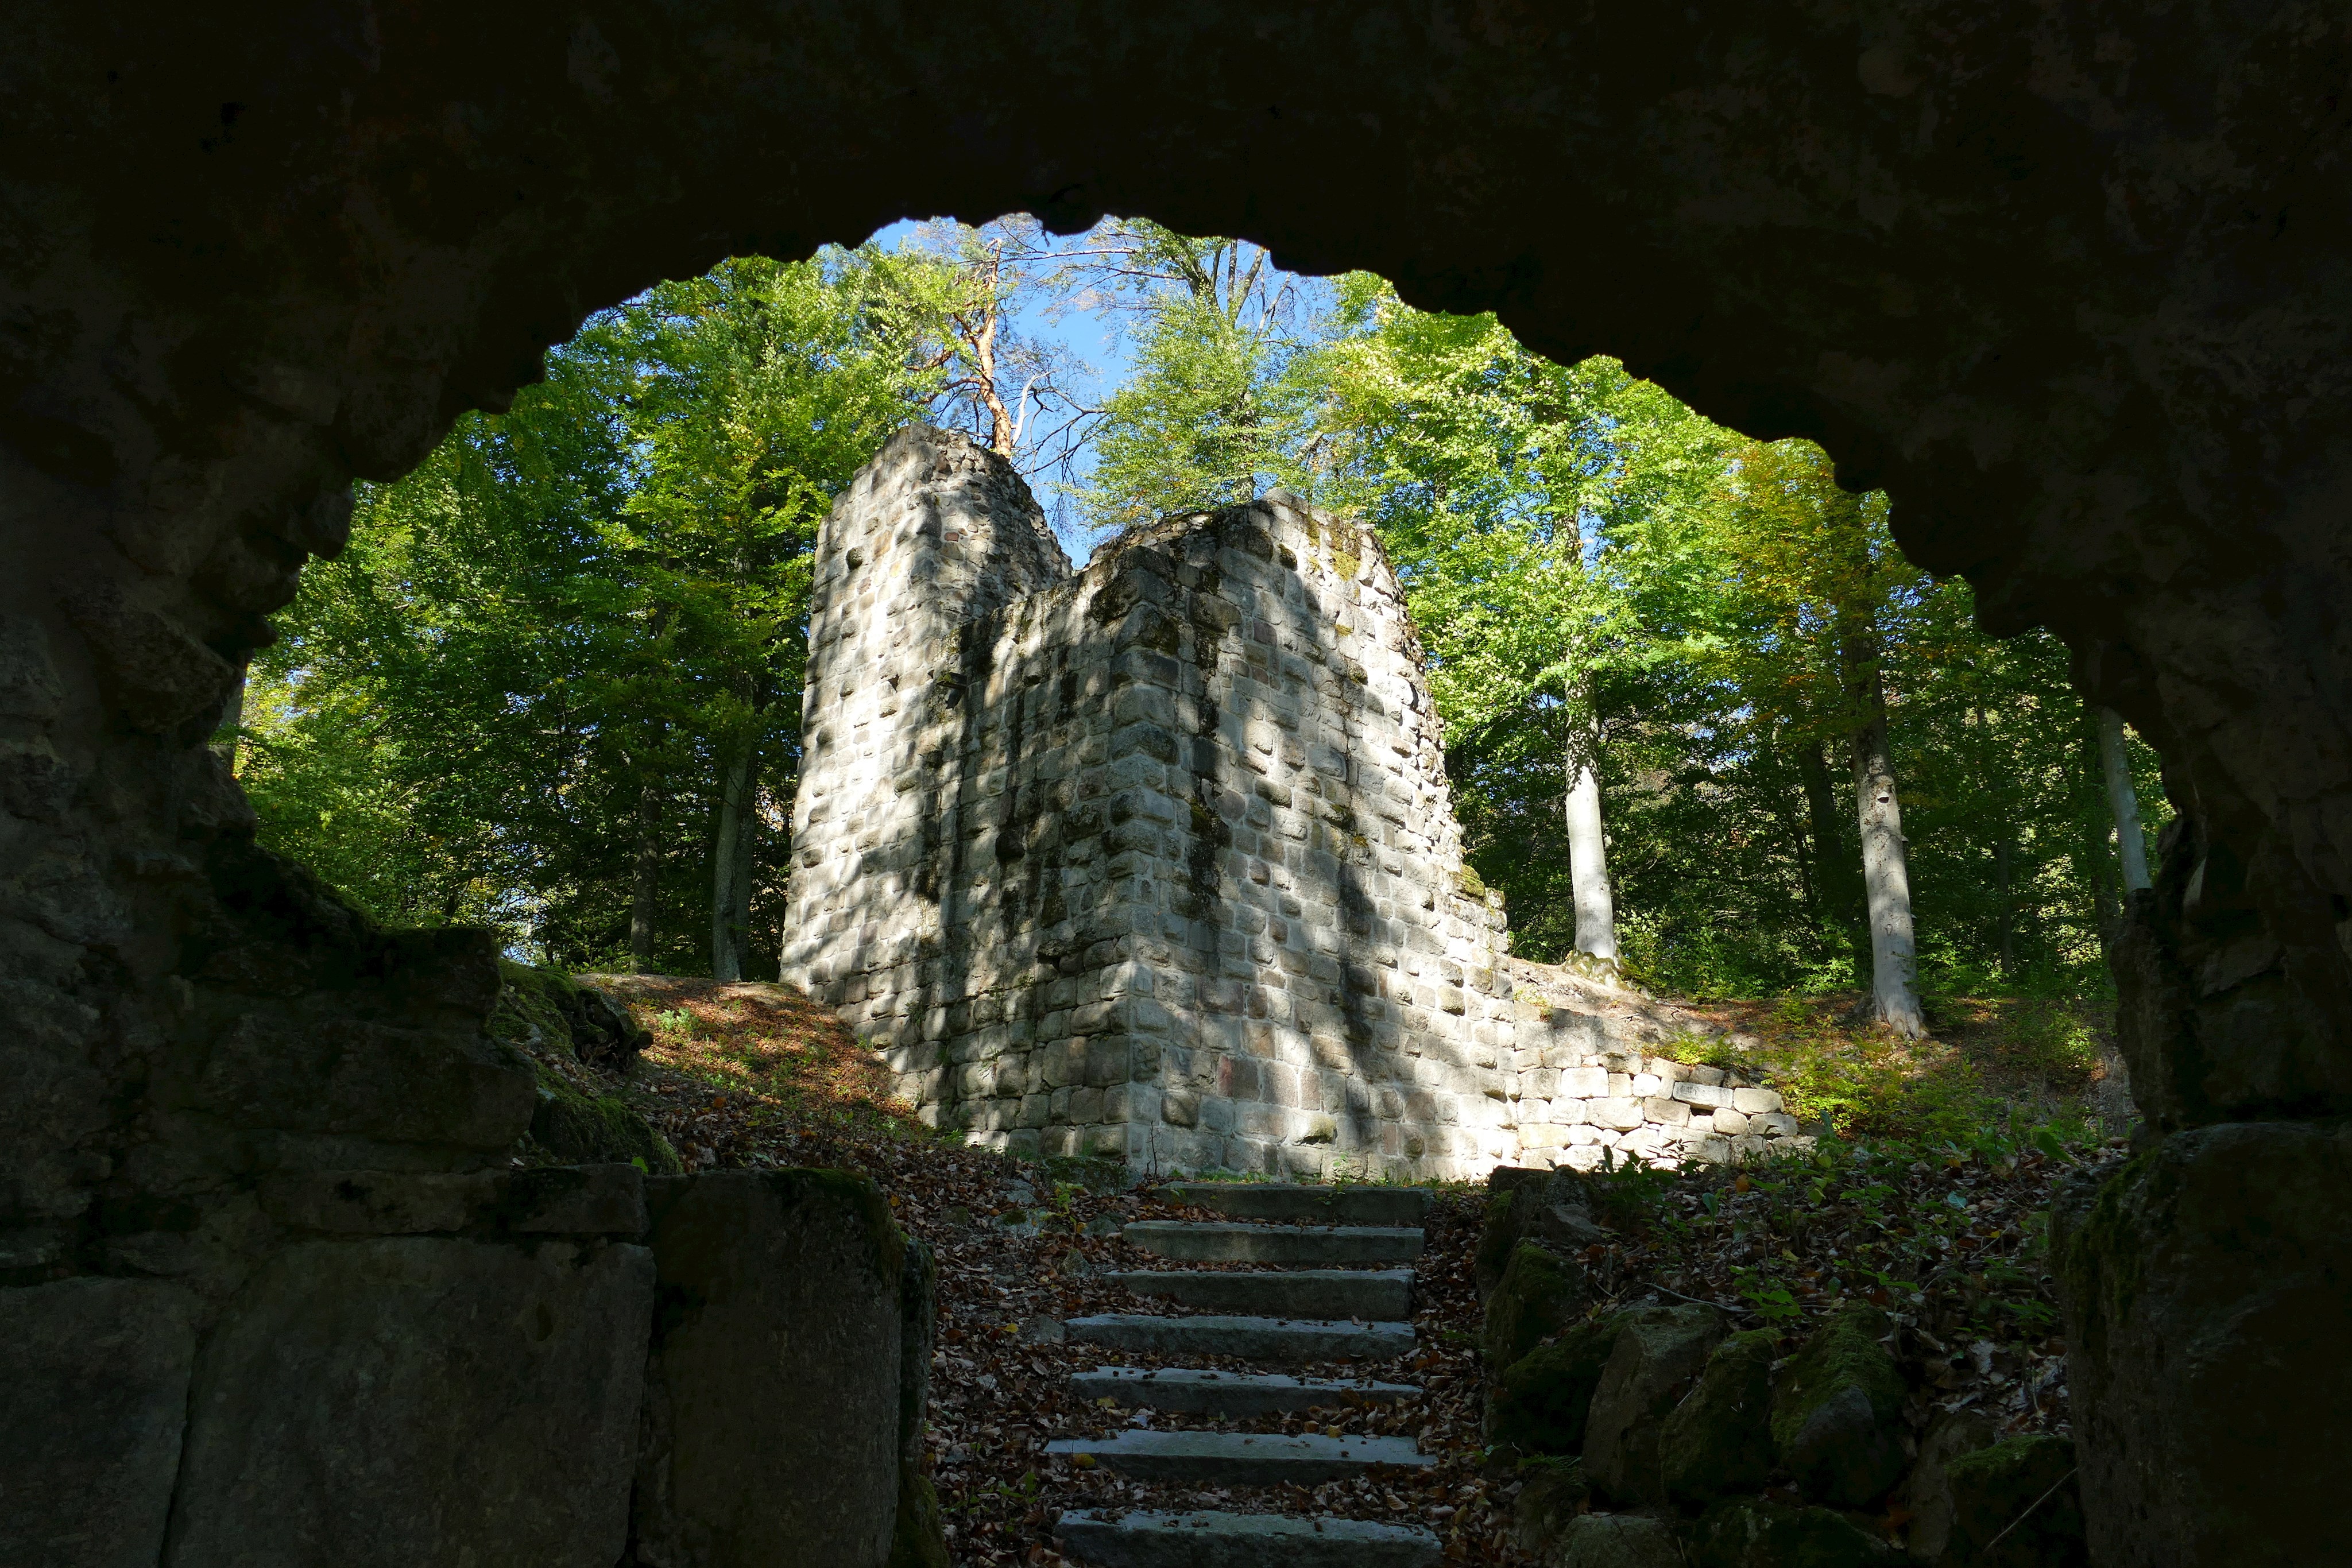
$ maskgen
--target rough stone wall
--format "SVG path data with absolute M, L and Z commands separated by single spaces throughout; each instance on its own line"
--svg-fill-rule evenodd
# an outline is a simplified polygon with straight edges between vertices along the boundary
M 1465 876 L 1436 726 L 1398 582 L 1370 531 L 1286 497 L 1161 521 L 1107 545 L 1085 571 L 1072 574 L 1011 465 L 959 436 L 917 426 L 898 434 L 843 495 L 819 533 L 791 911 L 782 967 L 881 1051 L 926 1118 L 1015 1153 L 1104 1153 L 1158 1168 L 1480 1176 L 1504 1160 L 1591 1168 L 1605 1159 L 1734 1158 L 1798 1134 L 1773 1092 L 1660 1052 L 1709 1025 L 1606 987 L 1512 992 L 1500 902 Z
M 1608 1158 L 1670 1166 L 1688 1158 L 1725 1164 L 1809 1145 L 1810 1139 L 1784 1107 L 1782 1097 L 1754 1074 L 1680 1060 L 1663 1051 L 1714 1031 L 1678 1020 L 1663 1029 L 1647 1015 L 1653 1009 L 1559 1007 L 1522 999 L 1515 1009 L 1511 1073 L 1507 1078 L 1514 1164 L 1524 1167 L 1592 1169 Z
M 1482 1174 L 1505 1150 L 1493 1086 L 1507 1030 L 1498 909 L 1465 885 L 1435 728 L 1397 582 L 1368 531 L 1285 498 L 1165 521 L 1108 545 L 1084 572 L 1071 574 L 1010 466 L 955 434 L 905 431 L 846 491 L 820 533 L 786 970 L 880 1046 L 925 1113 L 1015 1151 L 1112 1153 L 1139 1164 L 1321 1173 L 1335 1160 L 1399 1173 Z M 945 550 L 965 551 L 956 575 L 939 569 Z

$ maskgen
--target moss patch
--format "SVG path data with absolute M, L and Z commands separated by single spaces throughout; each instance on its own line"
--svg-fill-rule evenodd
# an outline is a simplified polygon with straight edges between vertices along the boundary
M 1951 1459 L 1945 1468 L 1954 1511 L 1946 1560 L 1956 1568 L 1997 1564 L 2001 1568 L 2080 1568 L 2088 1562 L 2074 1445 L 2064 1437 L 2041 1435 L 2017 1437 Z
M 1795 1509 L 1760 1500 L 1719 1503 L 1704 1515 L 1696 1530 L 1689 1559 L 1696 1568 L 1863 1568 L 1896 1562 L 1895 1550 L 1841 1514 L 1820 1506 Z
M 944 1536 L 944 1519 L 931 1479 L 912 1467 L 902 1467 L 897 1516 L 887 1568 L 950 1568 L 950 1560 Z
M 1622 1314 L 1615 1314 L 1571 1328 L 1553 1343 L 1526 1355 L 1496 1377 L 1489 1390 L 1487 1437 L 1528 1456 L 1573 1454 L 1581 1448 L 1591 1402 L 1623 1322 Z
M 1756 1491 L 1767 1479 L 1773 1455 L 1770 1425 L 1772 1363 L 1778 1355 L 1779 1339 L 1770 1330 L 1758 1330 L 1733 1335 L 1716 1347 L 1692 1393 L 1666 1417 L 1658 1440 L 1662 1472 L 1668 1496 L 1687 1506 L 1699 1507 L 1727 1494 Z
M 538 1070 L 539 1098 L 530 1130 L 531 1141 L 555 1164 L 629 1163 L 652 1175 L 683 1174 L 684 1166 L 677 1153 L 638 1112 L 616 1096 L 592 1097 L 577 1091 L 544 1068 Z
M 1507 1368 L 1523 1359 L 1543 1340 L 1580 1322 L 1590 1301 L 1590 1283 L 1581 1267 L 1563 1260 L 1536 1243 L 1521 1241 L 1513 1249 L 1508 1264 L 1486 1307 L 1486 1346 L 1491 1365 Z
M 578 990 L 568 976 L 558 970 L 541 968 L 503 958 L 498 960 L 502 983 L 500 994 L 491 1014 L 489 1031 L 494 1038 L 516 1045 L 542 1047 L 576 1054 L 570 1017 L 579 1009 Z

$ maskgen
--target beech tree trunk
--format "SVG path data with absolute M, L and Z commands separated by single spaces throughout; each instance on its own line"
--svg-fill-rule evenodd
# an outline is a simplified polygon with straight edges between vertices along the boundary
M 2110 708 L 2101 707 L 2098 711 L 2099 748 L 2105 791 L 2116 831 L 2126 894 L 2151 886 L 2144 841 L 2121 716 Z
M 656 923 L 658 913 L 659 873 L 661 858 L 659 836 L 662 794 L 652 782 L 641 786 L 636 819 L 630 933 L 632 971 L 640 974 L 652 973 Z
M 1895 777 L 1892 769 L 1884 694 L 1874 647 L 1849 660 L 1849 666 L 1866 679 L 1863 723 L 1853 734 L 1853 760 L 1871 947 L 1874 1014 L 1899 1033 L 1915 1039 L 1925 1032 L 1924 1017 L 1916 989 L 1915 927 Z
M 712 856 L 711 948 L 713 978 L 724 981 L 741 980 L 748 941 L 746 910 L 749 883 L 749 844 L 755 764 L 754 749 L 748 739 L 721 764 L 719 809 Z
M 1814 845 L 1814 857 L 1823 918 L 1843 931 L 1851 946 L 1857 974 L 1868 964 L 1870 950 L 1860 881 L 1840 831 L 1830 768 L 1818 741 L 1806 738 L 1796 747 Z
M 1567 789 L 1565 820 L 1570 846 L 1576 949 L 1613 960 L 1619 956 L 1609 881 L 1597 764 L 1601 737 L 1596 720 L 1571 718 L 1571 738 L 1566 756 Z

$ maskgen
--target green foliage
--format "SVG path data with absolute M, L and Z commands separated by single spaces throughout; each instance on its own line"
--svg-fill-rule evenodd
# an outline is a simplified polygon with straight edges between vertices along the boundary
M 1823 454 L 1806 443 L 1756 444 L 1713 424 L 1606 358 L 1560 367 L 1528 352 L 1493 319 L 1412 311 L 1376 278 L 1343 278 L 1328 339 L 1287 372 L 1317 393 L 1313 424 L 1299 436 L 1315 498 L 1373 521 L 1405 582 L 1445 730 L 1457 807 L 1477 874 L 1507 894 L 1517 951 L 1558 958 L 1574 935 L 1562 806 L 1565 754 L 1588 715 L 1601 726 L 1601 771 L 1623 956 L 1650 984 L 1697 996 L 1845 988 L 1861 983 L 1859 849 L 1846 741 L 1861 715 L 1850 655 L 1866 642 L 1883 661 L 1927 988 L 2076 995 L 2104 987 L 2100 926 L 2116 902 L 2116 879 L 2089 721 L 2067 681 L 2065 651 L 2042 633 L 1997 640 L 1978 631 L 1967 585 L 1927 579 L 1895 550 L 1885 498 L 1841 491 Z M 2133 743 L 2143 800 L 2158 805 L 2155 755 Z
M 1305 408 L 1313 382 L 1304 353 L 1312 334 L 1282 276 L 1270 268 L 1265 251 L 1238 240 L 1181 236 L 1143 220 L 1108 223 L 1090 236 L 1104 264 L 1072 268 L 1064 281 L 1087 286 L 1087 298 L 1133 317 L 1134 370 L 1107 402 L 1094 437 L 1096 463 L 1090 482 L 1072 493 L 1087 526 L 1098 533 L 1117 531 L 1166 516 L 1248 502 L 1277 486 L 1304 484 Z
M 662 285 L 590 322 L 504 415 L 467 415 L 413 475 L 362 491 L 351 545 L 338 560 L 314 565 L 251 675 L 242 772 L 267 843 L 310 864 L 356 903 L 390 924 L 490 923 L 570 967 L 627 966 L 632 904 L 642 891 L 652 906 L 654 967 L 692 972 L 708 964 L 711 846 L 721 765 L 750 748 L 763 787 L 755 925 L 780 917 L 781 826 L 796 765 L 811 545 L 832 497 L 894 428 L 922 412 L 930 383 L 913 356 L 928 328 L 922 302 L 873 257 L 834 252 L 808 263 L 733 260 L 702 278 Z

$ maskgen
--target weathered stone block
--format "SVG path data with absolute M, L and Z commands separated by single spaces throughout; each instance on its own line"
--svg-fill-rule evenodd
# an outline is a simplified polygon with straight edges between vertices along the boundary
M 1807 1498 L 1836 1507 L 1862 1508 L 1884 1496 L 1904 1472 L 1902 1413 L 1906 1385 L 1892 1355 L 1881 1342 L 1892 1328 L 1883 1313 L 1868 1306 L 1846 1306 L 1830 1317 L 1792 1357 L 1773 1394 L 1771 1432 L 1780 1460 Z
M 1583 1448 L 1587 1472 L 1597 1490 L 1623 1501 L 1662 1502 L 1666 1499 L 1658 1446 L 1664 1420 L 1693 1385 L 1726 1328 L 1720 1313 L 1708 1307 L 1645 1308 L 1627 1315 L 1592 1400 Z
M 1641 1102 L 1628 1097 L 1612 1097 L 1590 1102 L 1591 1120 L 1600 1126 L 1618 1131 L 1629 1131 L 1643 1126 L 1644 1118 Z
M 899 1509 L 906 1245 L 872 1183 L 836 1171 L 720 1172 L 651 1183 L 652 1249 L 660 1271 L 663 1305 L 646 1375 L 646 1443 L 637 1465 L 634 1535 L 645 1568 L 740 1568 L 797 1561 L 878 1568 L 887 1561 Z
M 654 1285 L 652 1256 L 641 1246 L 555 1241 L 505 1245 L 425 1236 L 298 1244 L 266 1264 L 235 1298 L 196 1364 L 170 1555 L 171 1568 L 289 1568 L 326 1562 L 362 1568 L 435 1563 L 525 1563 L 611 1568 L 624 1543 Z
M 82 1278 L 0 1291 L 0 1340 L 6 1365 L 0 1385 L 0 1563 L 94 1568 L 148 1568 L 159 1562 L 180 1461 L 193 1356 L 196 1300 L 183 1286 L 163 1281 Z

